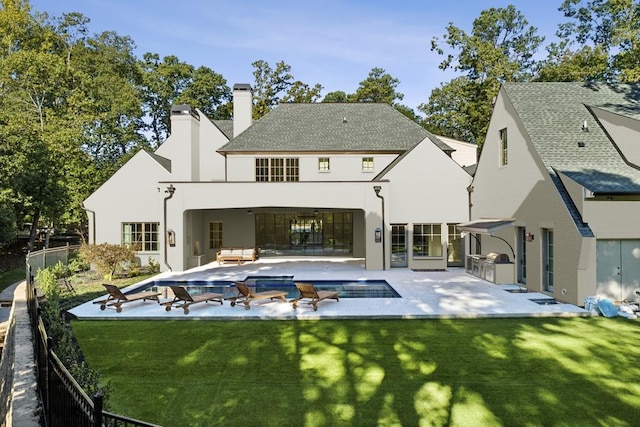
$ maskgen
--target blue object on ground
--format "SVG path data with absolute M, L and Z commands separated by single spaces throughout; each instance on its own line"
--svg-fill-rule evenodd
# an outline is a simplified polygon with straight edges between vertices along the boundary
M 608 299 L 600 299 L 598 302 L 598 307 L 601 313 L 606 317 L 614 317 L 618 315 L 618 307 L 614 305 L 612 301 Z

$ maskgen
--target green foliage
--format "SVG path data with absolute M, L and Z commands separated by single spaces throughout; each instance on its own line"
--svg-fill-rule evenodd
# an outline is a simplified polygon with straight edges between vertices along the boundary
M 330 92 L 325 95 L 322 101 L 324 103 L 341 103 L 348 102 L 348 98 L 346 93 L 342 91 L 332 91 L 334 92 Z
M 211 118 L 229 118 L 229 108 L 219 108 L 229 102 L 231 98 L 231 89 L 227 86 L 226 81 L 221 75 L 206 67 L 195 68 L 191 65 L 181 61 L 174 55 L 165 56 L 161 61 L 158 54 L 150 53 L 145 53 L 139 66 L 142 71 L 142 92 L 144 111 L 150 121 L 145 129 L 151 133 L 152 144 L 155 148 L 163 141 L 170 132 L 170 113 L 171 105 L 185 103 L 200 109 Z
M 103 243 L 105 244 L 82 244 L 79 251 L 80 255 L 85 262 L 96 265 L 97 270 L 104 275 L 107 280 L 111 280 L 118 268 L 125 264 L 134 262 L 135 256 L 134 250 L 128 247 Z
M 266 426 L 340 425 L 465 426 L 567 426 L 636 425 L 640 406 L 640 388 L 637 384 L 640 349 L 637 342 L 638 324 L 623 318 L 505 318 L 454 320 L 298 320 L 282 321 L 244 320 L 217 322 L 137 321 L 126 321 L 126 334 L 121 321 L 72 321 L 72 327 L 88 362 L 110 386 L 111 411 L 162 425 L 248 425 L 253 419 Z
M 150 256 L 148 260 L 149 272 L 151 274 L 158 274 L 160 271 L 160 263 L 152 258 Z
M 560 24 L 557 34 L 567 45 L 576 44 L 580 47 L 576 53 L 580 52 L 583 45 L 592 45 L 595 53 L 599 54 L 598 61 L 594 63 L 589 62 L 585 65 L 589 67 L 585 74 L 603 77 L 608 81 L 631 82 L 640 81 L 640 3 L 636 0 L 564 0 L 559 9 L 569 21 Z M 608 67 L 600 76 L 599 70 L 605 57 Z
M 2 178 L 0 178 L 0 242 L 11 243 L 15 240 L 17 231 L 16 226 L 16 217 L 12 202 L 11 190 L 7 188 L 2 188 L 6 186 L 2 182 Z
M 432 91 L 428 102 L 417 107 L 426 115 L 425 123 L 427 128 L 434 133 L 481 144 L 484 140 L 491 115 L 492 101 L 497 95 L 501 83 L 508 81 L 528 81 L 535 75 L 536 65 L 534 55 L 544 38 L 537 35 L 537 29 L 529 24 L 520 11 L 511 5 L 504 8 L 492 8 L 482 11 L 479 17 L 474 20 L 470 34 L 451 23 L 447 26 L 446 33 L 440 38 L 436 37 L 432 39 L 431 50 L 445 57 L 439 66 L 442 70 L 452 69 L 464 74 Z
M 583 46 L 579 51 L 572 51 L 566 47 L 566 43 L 552 44 L 547 48 L 548 52 L 547 58 L 540 62 L 539 70 L 534 80 L 548 82 L 556 81 L 561 82 L 586 81 L 607 81 L 610 77 L 610 68 L 608 62 L 608 54 L 599 47 Z
M 65 320 L 65 314 L 61 306 L 62 301 L 58 279 L 70 277 L 70 271 L 61 261 L 54 266 L 38 271 L 35 281 L 47 300 L 41 303 L 42 308 L 41 315 L 48 337 L 53 341 L 53 350 L 83 389 L 91 396 L 99 392 L 106 393 L 105 388 L 99 386 L 100 377 L 97 371 L 91 369 L 82 359 L 81 351 L 74 337 L 73 332 Z
M 359 86 L 354 94 L 348 96 L 348 102 L 369 102 L 386 103 L 391 105 L 395 104 L 396 100 L 402 100 L 404 95 L 395 91 L 400 81 L 387 73 L 381 68 L 373 68 L 370 72 L 366 79 L 360 82 Z
M 319 99 L 322 88 L 321 84 L 316 84 L 312 87 L 300 81 L 294 81 L 294 77 L 290 74 L 291 66 L 282 61 L 278 62 L 274 70 L 265 60 L 257 60 L 251 64 L 254 68 L 253 74 L 255 79 L 253 86 L 254 103 L 253 112 L 253 119 L 257 120 L 266 114 L 273 108 L 281 102 L 314 102 Z
M 59 298 L 61 291 L 56 274 L 52 268 L 47 268 L 45 269 L 40 269 L 36 274 L 36 279 L 38 286 L 42 291 L 44 295 L 48 301 L 55 301 Z
M 77 274 L 81 272 L 89 270 L 90 266 L 82 257 L 78 255 L 71 258 L 67 266 L 68 270 L 73 274 Z
M 26 269 L 23 267 L 3 272 L 0 272 L 0 291 L 1 291 L 14 284 L 23 280 L 25 280 L 26 276 Z

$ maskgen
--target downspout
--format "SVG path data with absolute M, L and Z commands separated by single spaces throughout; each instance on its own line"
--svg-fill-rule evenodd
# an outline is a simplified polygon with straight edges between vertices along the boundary
M 81 206 L 85 211 L 92 214 L 92 230 L 93 244 L 96 244 L 96 212 L 85 207 L 83 202 Z
M 471 222 L 472 220 L 472 194 L 474 190 L 474 186 L 470 184 L 467 188 L 468 196 L 468 221 Z M 472 242 L 470 238 L 469 240 L 469 249 L 468 254 L 471 255 L 473 251 L 472 250 Z M 475 236 L 473 234 L 469 233 L 469 235 L 475 238 L 478 243 L 480 243 L 479 239 Z
M 382 260 L 383 270 L 384 272 L 386 269 L 386 252 L 385 243 L 386 237 L 385 239 L 386 234 L 385 225 L 385 210 L 384 197 L 379 194 L 381 190 L 381 186 L 374 186 L 374 190 L 377 197 L 381 199 L 382 211 L 381 209 L 382 229 L 382 248 L 383 256 Z
M 169 241 L 168 243 L 167 214 L 167 201 L 172 198 L 175 192 L 175 188 L 171 183 L 164 192 L 169 194 L 165 197 L 163 203 L 163 213 L 164 235 L 164 263 L 170 272 L 172 268 L 168 263 L 168 249 Z

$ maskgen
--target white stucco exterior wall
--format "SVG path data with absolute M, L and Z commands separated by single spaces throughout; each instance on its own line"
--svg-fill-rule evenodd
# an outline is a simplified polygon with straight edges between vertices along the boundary
M 445 269 L 447 265 L 447 252 L 448 224 L 455 224 L 468 221 L 468 200 L 466 188 L 471 182 L 471 177 L 454 161 L 427 139 L 417 146 L 398 162 L 392 170 L 385 174 L 384 178 L 389 180 L 389 193 L 382 195 L 388 198 L 389 209 L 386 220 L 388 228 L 391 224 L 406 224 L 408 233 L 408 268 L 425 269 Z M 442 257 L 415 258 L 412 253 L 413 224 L 442 224 Z
M 545 271 L 544 251 L 542 235 L 545 229 L 553 230 L 554 236 L 554 273 L 554 290 L 552 295 L 559 300 L 581 305 L 585 297 L 595 293 L 595 239 L 582 237 L 561 198 L 558 191 L 537 154 L 520 122 L 516 113 L 501 90 L 497 98 L 473 184 L 472 203 L 472 218 L 515 218 L 517 227 L 524 227 L 526 231 L 533 234 L 535 240 L 526 243 L 526 258 L 527 286 L 531 291 L 544 292 L 543 276 Z M 482 235 L 482 253 L 497 252 L 510 253 L 504 242 Z M 500 130 L 507 128 L 508 142 L 508 165 L 500 166 Z M 507 240 L 516 252 L 516 259 L 520 257 L 516 240 L 516 229 L 510 228 L 499 231 L 497 235 Z M 577 192 L 569 188 L 572 195 Z
M 141 150 L 135 155 L 84 202 L 84 207 L 88 210 L 90 242 L 98 244 L 105 243 L 120 244 L 122 237 L 122 222 L 150 222 L 159 223 L 162 231 L 163 219 L 163 203 L 166 186 L 159 185 L 159 181 L 167 180 L 170 176 L 169 172 L 145 151 Z M 161 245 L 158 251 L 150 252 L 140 252 L 138 257 L 141 264 L 147 264 L 149 256 L 161 263 Z M 95 237 L 91 235 L 95 229 Z

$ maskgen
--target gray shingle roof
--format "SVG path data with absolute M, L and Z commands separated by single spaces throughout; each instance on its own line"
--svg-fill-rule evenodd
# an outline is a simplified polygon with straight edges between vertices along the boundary
M 233 121 L 231 120 L 213 120 L 213 122 L 224 135 L 229 139 L 233 138 Z
M 410 149 L 431 135 L 424 128 L 413 122 L 389 105 L 376 103 L 312 103 L 306 104 L 286 103 L 278 106 L 234 139 L 222 147 L 217 151 L 230 153 L 237 152 L 310 152 L 403 152 Z M 444 150 L 452 150 L 445 143 L 434 137 L 429 139 Z
M 555 175 L 555 171 L 562 172 L 588 189 L 596 193 L 640 193 L 640 169 L 625 162 L 606 132 L 597 122 L 592 113 L 594 107 L 604 109 L 640 121 L 640 85 L 610 85 L 598 83 L 541 83 L 505 83 L 503 88 L 513 106 L 517 112 L 533 145 L 550 174 Z M 588 124 L 588 132 L 582 131 L 582 125 L 585 120 Z

